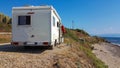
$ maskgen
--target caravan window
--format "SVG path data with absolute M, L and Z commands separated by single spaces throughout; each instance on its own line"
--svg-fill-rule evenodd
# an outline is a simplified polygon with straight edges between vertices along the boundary
M 18 16 L 18 25 L 30 25 L 31 23 L 31 17 L 29 16 Z
M 53 17 L 53 26 L 55 26 L 55 17 Z
M 57 27 L 61 26 L 60 25 L 58 21 L 57 23 Z

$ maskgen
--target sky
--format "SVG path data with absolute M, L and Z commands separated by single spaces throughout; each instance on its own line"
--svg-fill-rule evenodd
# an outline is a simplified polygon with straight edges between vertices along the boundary
M 120 34 L 120 26 L 119 28 L 120 24 L 120 0 L 0 0 L 0 12 L 5 14 L 11 17 L 12 17 L 12 7 L 16 7 L 20 6 L 29 5 L 37 6 L 42 5 L 51 5 L 56 9 L 62 20 L 63 25 L 68 28 L 72 28 L 72 23 L 73 21 L 74 29 L 78 28 L 81 29 L 82 29 L 86 31 L 90 34 L 96 35 L 99 34 Z

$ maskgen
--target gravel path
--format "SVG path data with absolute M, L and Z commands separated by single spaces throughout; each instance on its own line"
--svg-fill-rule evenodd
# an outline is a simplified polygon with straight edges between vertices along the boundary
M 100 59 L 104 62 L 105 62 L 106 66 L 107 64 L 109 68 L 120 68 L 120 46 L 114 45 L 107 43 L 101 43 L 99 44 L 95 44 L 93 45 L 94 47 L 93 53 Z
M 69 48 L 68 46 L 64 46 L 66 45 L 64 44 L 59 45 L 61 46 L 55 47 L 55 49 L 51 50 L 48 48 L 38 47 L 36 48 L 24 49 L 24 47 L 20 46 L 14 47 L 16 46 L 8 45 L 0 45 L 0 68 L 61 68 L 58 66 L 61 66 L 63 68 L 67 67 L 68 68 L 76 68 L 76 65 L 74 64 L 73 63 L 71 60 L 63 56 L 66 55 L 68 52 Z M 63 63 L 65 64 L 60 64 Z

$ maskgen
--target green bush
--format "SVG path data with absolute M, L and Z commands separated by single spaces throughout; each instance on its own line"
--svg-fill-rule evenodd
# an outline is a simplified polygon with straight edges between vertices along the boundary
M 9 17 L 1 13 L 0 14 L 0 31 L 5 32 L 10 32 L 11 30 L 11 23 L 12 19 Z
M 90 36 L 88 33 L 83 30 L 79 29 L 75 29 L 76 31 L 81 33 L 87 36 Z
M 63 36 L 66 37 L 71 38 L 76 41 L 80 41 L 79 40 L 78 36 L 76 36 L 74 31 L 69 29 L 66 29 L 66 34 Z

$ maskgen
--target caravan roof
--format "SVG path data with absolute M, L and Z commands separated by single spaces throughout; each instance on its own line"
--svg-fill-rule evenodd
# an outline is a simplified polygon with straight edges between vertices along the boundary
M 16 10 L 40 10 L 38 9 L 43 10 L 53 10 L 53 11 L 60 20 L 61 22 L 61 19 L 57 12 L 53 7 L 54 6 L 24 6 L 22 7 L 14 7 L 11 9 Z

